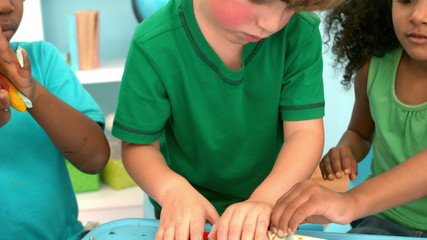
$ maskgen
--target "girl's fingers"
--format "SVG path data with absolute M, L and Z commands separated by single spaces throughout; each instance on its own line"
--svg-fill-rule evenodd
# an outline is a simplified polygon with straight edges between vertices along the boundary
M 336 178 L 339 179 L 343 176 L 343 168 L 341 162 L 341 155 L 339 150 L 337 149 L 334 150 L 336 151 L 330 151 L 332 152 L 331 156 L 331 160 L 332 170 L 335 175 Z
M 349 176 L 350 180 L 354 182 L 354 180 L 355 182 L 358 174 L 358 164 L 355 160 L 351 162 L 351 172 Z
M 323 167 L 322 174 L 325 179 L 329 180 L 333 180 L 335 179 L 335 175 L 332 167 L 331 158 L 330 154 L 328 152 L 328 154 L 322 161 Z
M 296 210 L 305 200 L 305 198 L 301 197 L 301 189 L 304 189 L 303 182 L 297 184 L 293 187 L 284 195 L 278 200 L 275 207 L 274 207 L 271 219 L 271 230 L 275 233 L 281 232 L 281 234 L 289 232 L 289 226 L 288 226 L 290 218 L 291 218 Z

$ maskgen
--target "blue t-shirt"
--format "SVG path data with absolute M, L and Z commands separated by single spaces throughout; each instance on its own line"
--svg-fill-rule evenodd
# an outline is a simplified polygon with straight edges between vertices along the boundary
M 43 130 L 28 112 L 19 112 L 11 108 L 11 120 L 0 129 L 0 238 L 4 240 L 14 239 L 29 240 L 40 239 L 47 240 L 80 239 L 80 235 L 83 229 L 81 223 L 77 220 L 78 212 L 77 202 L 66 166 L 64 158 Z M 30 58 L 33 77 L 52 93 L 67 103 L 97 122 L 104 124 L 104 116 L 101 110 L 94 100 L 79 82 L 74 73 L 66 63 L 61 55 L 54 46 L 46 42 L 28 42 L 10 43 L 12 49 L 16 50 L 18 45 L 26 50 Z

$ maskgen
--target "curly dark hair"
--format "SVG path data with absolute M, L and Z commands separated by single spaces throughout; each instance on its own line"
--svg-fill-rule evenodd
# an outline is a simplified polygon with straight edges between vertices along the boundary
M 380 57 L 391 50 L 399 46 L 399 42 L 395 34 L 392 21 L 392 0 L 346 0 L 344 3 L 326 13 L 325 20 L 326 44 L 332 39 L 333 44 L 331 50 L 335 57 L 335 61 L 338 65 L 336 67 L 345 65 L 343 79 L 341 82 L 345 88 L 350 88 L 357 70 L 361 68 L 368 59 L 373 56 Z

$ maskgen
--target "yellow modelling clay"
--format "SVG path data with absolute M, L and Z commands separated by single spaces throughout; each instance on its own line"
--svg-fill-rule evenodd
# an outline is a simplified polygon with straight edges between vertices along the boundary
M 32 103 L 30 99 L 29 99 L 18 90 L 6 77 L 2 76 L 0 76 L 1 77 L 3 78 L 4 82 L 8 85 L 9 89 L 9 104 L 18 111 L 22 112 L 26 112 L 27 108 L 32 108 Z M 22 48 L 18 46 L 17 51 L 16 49 L 16 54 L 19 64 L 21 68 L 24 67 L 24 64 L 22 52 Z
M 19 96 L 19 92 L 16 88 L 9 80 L 4 77 L 3 78 L 8 85 L 9 87 L 9 104 L 18 111 L 23 112 L 25 112 L 27 108 L 26 104 L 25 103 L 21 97 Z

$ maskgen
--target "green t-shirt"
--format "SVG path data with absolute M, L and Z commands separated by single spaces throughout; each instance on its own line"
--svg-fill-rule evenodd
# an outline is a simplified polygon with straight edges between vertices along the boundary
M 320 20 L 312 14 L 304 13 L 296 13 L 284 29 L 268 38 L 256 43 L 249 43 L 244 48 L 241 69 L 237 71 L 231 70 L 226 66 L 206 41 L 197 25 L 192 7 L 192 0 L 172 0 L 138 26 L 132 40 L 122 81 L 117 110 L 112 132 L 117 137 L 125 141 L 140 144 L 147 144 L 161 138 L 161 150 L 171 169 L 183 176 L 200 192 L 211 201 L 221 214 L 229 204 L 247 199 L 253 191 L 265 178 L 271 170 L 283 142 L 283 120 L 291 121 L 321 118 L 324 114 L 324 100 L 322 76 L 322 45 L 318 28 Z
M 419 105 L 408 105 L 400 102 L 395 93 L 395 79 L 402 53 L 402 48 L 398 48 L 381 58 L 372 58 L 370 65 L 368 80 L 368 94 L 370 105 L 371 113 L 375 123 L 375 136 L 373 144 L 372 177 L 379 175 L 391 169 L 427 147 L 427 102 Z M 414 229 L 427 231 L 427 196 L 421 199 L 383 212 L 377 215 L 380 217 L 391 220 L 404 226 Z

